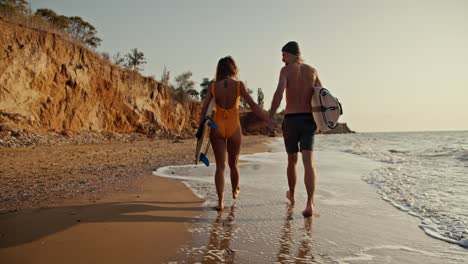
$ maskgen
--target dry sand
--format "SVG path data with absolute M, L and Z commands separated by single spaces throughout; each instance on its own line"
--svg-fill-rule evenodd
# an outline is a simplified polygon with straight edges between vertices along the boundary
M 186 231 L 201 213 L 201 201 L 182 183 L 172 180 L 152 176 L 152 172 L 161 166 L 193 163 L 193 151 L 195 147 L 195 140 L 151 140 L 147 139 L 129 143 L 47 146 L 20 148 L 0 148 L 1 169 L 0 176 L 1 211 L 0 218 L 0 263 L 162 263 L 175 254 L 180 244 L 189 242 L 192 236 Z M 266 151 L 271 138 L 260 136 L 246 136 L 241 149 L 243 154 Z

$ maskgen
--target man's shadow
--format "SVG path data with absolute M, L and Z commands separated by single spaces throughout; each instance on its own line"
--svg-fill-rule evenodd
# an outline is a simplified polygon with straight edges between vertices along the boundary
M 312 218 L 304 218 L 304 228 L 305 234 L 301 236 L 301 240 L 294 258 L 292 248 L 294 244 L 293 237 L 293 206 L 288 204 L 287 208 L 285 221 L 282 230 L 279 249 L 277 255 L 277 261 L 281 263 L 290 263 L 293 261 L 296 263 L 311 263 L 314 259 L 311 248 L 312 244 Z
M 188 211 L 201 212 L 204 210 L 200 205 L 200 201 L 174 202 L 142 201 L 101 203 L 88 205 L 67 206 L 48 208 L 27 209 L 12 213 L 8 213 L 0 214 L 0 248 L 6 248 L 16 246 L 37 240 L 41 238 L 61 231 L 82 223 L 125 222 L 181 222 L 192 223 L 196 221 L 204 221 L 203 219 L 191 217 L 184 217 L 180 216 L 180 212 Z

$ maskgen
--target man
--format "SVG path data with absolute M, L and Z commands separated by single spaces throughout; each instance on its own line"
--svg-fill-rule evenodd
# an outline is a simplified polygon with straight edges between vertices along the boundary
M 313 93 L 313 87 L 322 87 L 321 83 L 317 75 L 317 71 L 309 65 L 303 63 L 298 43 L 291 40 L 282 49 L 282 61 L 286 64 L 281 70 L 278 85 L 272 101 L 271 108 L 269 112 L 270 118 L 273 119 L 276 112 L 281 103 L 284 91 L 286 90 L 286 114 L 282 125 L 284 141 L 288 157 L 288 162 L 287 173 L 289 189 L 286 193 L 287 198 L 293 205 L 295 201 L 296 167 L 298 156 L 300 150 L 304 167 L 304 181 L 307 192 L 307 201 L 305 210 L 301 213 L 306 217 L 311 217 L 313 213 L 316 172 L 313 160 L 313 147 L 315 131 L 317 127 L 312 115 L 311 101 Z

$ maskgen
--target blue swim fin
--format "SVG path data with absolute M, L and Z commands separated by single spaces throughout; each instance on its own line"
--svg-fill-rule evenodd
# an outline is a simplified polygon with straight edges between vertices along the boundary
M 211 165 L 210 164 L 209 161 L 207 157 L 204 153 L 200 153 L 200 161 L 206 165 L 207 166 Z

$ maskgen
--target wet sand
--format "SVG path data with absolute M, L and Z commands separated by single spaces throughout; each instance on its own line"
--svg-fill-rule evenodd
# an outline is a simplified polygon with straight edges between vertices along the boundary
M 202 200 L 195 196 L 184 184 L 177 181 L 153 176 L 152 172 L 161 166 L 192 163 L 195 140 L 147 140 L 130 143 L 120 143 L 32 147 L 15 149 L 5 148 L 0 149 L 1 166 L 0 179 L 1 196 L 0 233 L 0 263 L 160 263 L 166 261 L 175 254 L 182 243 L 191 243 L 191 234 L 187 231 L 200 215 L 202 210 Z M 259 136 L 244 136 L 242 154 L 266 151 L 268 147 L 265 143 L 271 141 L 271 138 Z
M 191 244 L 184 245 L 173 260 L 179 263 L 340 263 L 344 264 L 373 263 L 455 263 L 465 263 L 468 258 L 468 251 L 459 246 L 427 236 L 418 226 L 419 219 L 397 209 L 381 198 L 374 188 L 360 178 L 383 164 L 368 159 L 347 153 L 328 151 L 315 151 L 318 177 L 315 200 L 316 204 L 314 218 L 304 219 L 301 213 L 305 206 L 306 194 L 303 182 L 303 170 L 299 161 L 295 206 L 289 206 L 284 194 L 287 189 L 285 154 L 281 140 L 272 144 L 272 152 L 242 156 L 239 168 L 241 176 L 240 182 L 241 192 L 239 199 L 235 201 L 230 198 L 230 182 L 226 179 L 226 209 L 220 213 L 213 210 L 204 210 L 200 219 L 189 230 L 194 236 Z M 198 194 L 206 199 L 206 206 L 216 202 L 215 186 L 208 176 L 213 168 L 186 166 L 173 166 L 159 169 L 156 173 L 183 180 Z

